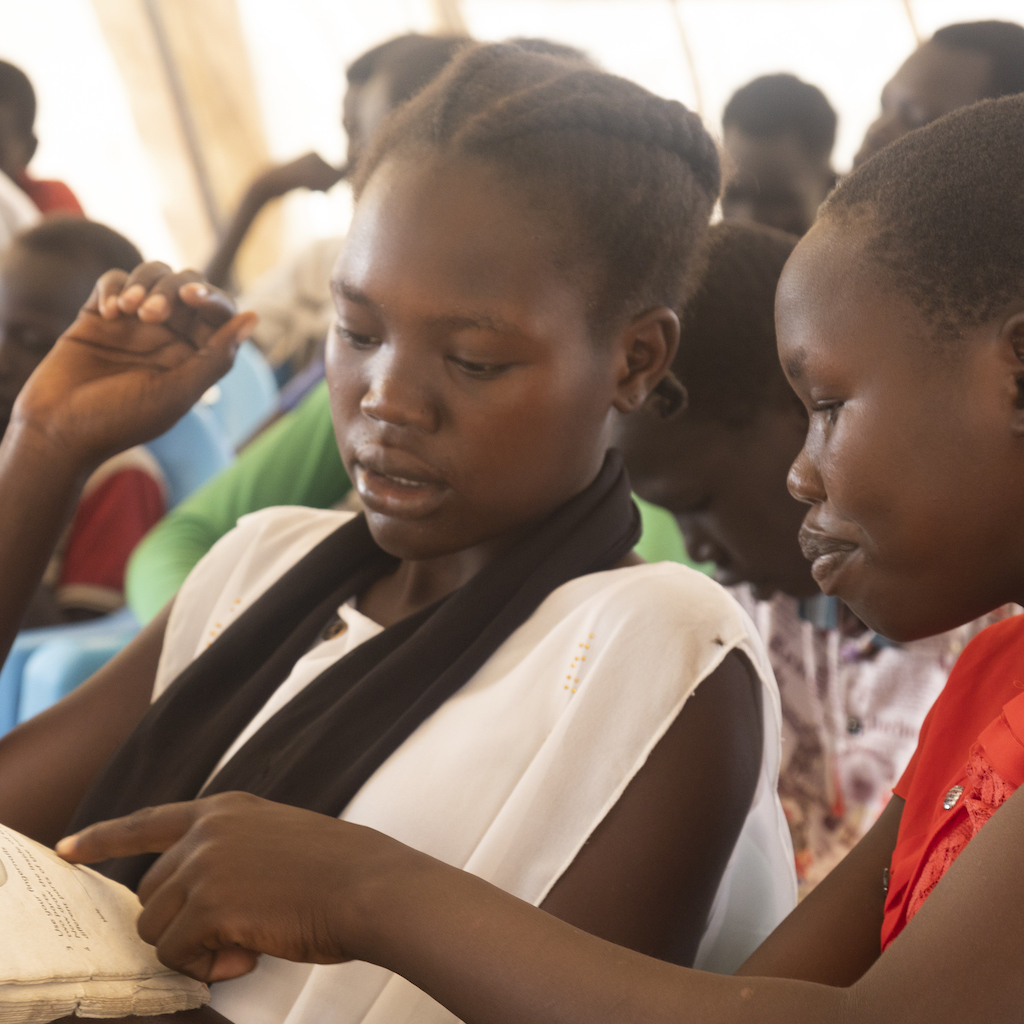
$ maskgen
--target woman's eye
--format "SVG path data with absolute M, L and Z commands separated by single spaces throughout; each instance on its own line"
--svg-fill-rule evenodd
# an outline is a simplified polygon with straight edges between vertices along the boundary
M 453 364 L 466 374 L 476 379 L 492 379 L 500 375 L 513 364 L 497 364 L 476 362 L 455 357 L 450 357 Z
M 361 334 L 350 330 L 339 325 L 336 325 L 336 329 L 340 337 L 344 338 L 353 348 L 360 349 L 365 349 L 374 347 L 378 342 L 377 338 L 371 335 Z
M 843 403 L 836 403 L 829 406 L 825 407 L 824 411 L 826 415 L 827 422 L 830 427 L 835 425 L 838 419 L 839 412 Z

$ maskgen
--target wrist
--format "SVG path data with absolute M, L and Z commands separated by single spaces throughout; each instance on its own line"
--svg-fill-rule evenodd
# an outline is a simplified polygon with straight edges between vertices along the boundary
M 358 844 L 353 844 L 352 824 L 339 823 L 347 830 L 339 862 L 344 864 L 344 880 L 336 889 L 335 921 L 339 924 L 338 943 L 345 955 L 386 967 L 390 965 L 395 938 L 403 933 L 403 924 L 415 910 L 418 893 L 426 884 L 430 866 L 437 864 L 433 859 L 371 829 L 359 827 Z
M 82 483 L 103 459 L 82 451 L 72 444 L 57 431 L 28 419 L 13 415 L 0 442 L 0 453 L 5 464 L 28 465 L 38 467 L 55 481 L 65 480 L 70 484 Z

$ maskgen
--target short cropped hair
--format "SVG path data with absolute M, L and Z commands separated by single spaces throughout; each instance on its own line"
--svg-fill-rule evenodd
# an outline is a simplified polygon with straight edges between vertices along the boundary
M 991 73 L 989 86 L 981 98 L 997 98 L 1024 92 L 1024 27 L 1015 23 L 992 20 L 986 21 L 954 24 L 938 29 L 932 37 L 933 41 L 949 48 L 980 51 L 991 59 Z
M 754 138 L 776 138 L 791 132 L 796 136 L 807 153 L 815 159 L 828 158 L 834 146 L 838 116 L 821 89 L 787 73 L 760 76 L 737 90 L 727 104 L 723 116 L 723 128 L 733 127 Z
M 1024 294 L 1024 173 L 1021 162 L 1024 136 L 1024 94 L 963 107 L 891 143 L 844 179 L 823 205 L 820 218 L 838 221 L 866 215 L 871 233 L 865 255 L 883 273 L 886 284 L 913 301 L 943 338 L 958 338 L 963 329 L 985 324 L 1010 302 Z
M 12 244 L 31 252 L 59 257 L 81 267 L 84 271 L 97 277 L 111 269 L 119 269 L 129 272 L 142 262 L 141 253 L 133 244 L 117 232 L 103 224 L 75 217 L 57 217 L 45 220 L 16 236 Z
M 775 295 L 782 269 L 798 241 L 798 237 L 758 224 L 727 220 L 712 226 L 707 236 L 705 272 L 698 288 L 680 314 L 683 337 L 672 370 L 686 387 L 689 397 L 684 419 L 717 422 L 732 427 L 748 426 L 764 406 L 796 402 L 778 360 L 774 316 Z
M 388 75 L 390 105 L 394 107 L 408 101 L 434 79 L 462 48 L 471 43 L 467 36 L 437 36 L 409 33 L 390 40 L 373 48 L 360 56 L 347 68 L 346 77 L 349 85 L 363 85 L 380 72 Z
M 32 136 L 36 114 L 36 97 L 32 84 L 24 72 L 14 65 L 0 60 L 0 105 L 8 106 L 13 110 L 17 127 L 26 136 Z

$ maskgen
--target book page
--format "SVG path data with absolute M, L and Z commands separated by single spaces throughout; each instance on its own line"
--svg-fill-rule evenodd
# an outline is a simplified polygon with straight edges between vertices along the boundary
M 164 967 L 157 959 L 153 948 L 140 939 L 135 928 L 142 906 L 133 892 L 86 867 L 68 864 L 46 847 L 0 825 L 0 1003 L 29 998 L 34 987 L 49 1000 L 64 986 L 71 986 L 79 1003 L 88 1002 L 89 984 L 100 983 L 95 992 L 102 1003 L 120 990 L 114 982 L 155 982 L 155 989 L 188 992 L 187 1005 L 199 1005 L 207 999 L 205 987 Z M 139 987 L 131 984 L 124 991 L 131 994 Z M 8 1016 L 0 1010 L 0 1022 Z

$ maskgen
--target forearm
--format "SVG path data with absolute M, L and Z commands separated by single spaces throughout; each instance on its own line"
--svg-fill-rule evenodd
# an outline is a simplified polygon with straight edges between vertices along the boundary
M 229 225 L 207 265 L 205 271 L 206 279 L 215 286 L 223 288 L 227 286 L 233 264 L 238 251 L 252 224 L 270 197 L 266 196 L 257 188 L 251 186 L 243 197 Z
M 647 1024 L 733 1024 L 740 1021 L 761 1024 L 818 1024 L 850 1020 L 848 990 L 782 979 L 726 977 L 683 969 L 604 942 L 520 901 L 470 875 L 419 855 L 400 851 L 371 884 L 365 899 L 359 899 L 359 956 L 402 974 L 469 1024 L 624 1024 L 635 1021 Z
M 64 527 L 72 514 L 90 467 L 82 466 L 43 435 L 29 428 L 11 424 L 0 443 L 0 577 L 5 583 L 0 589 L 0 660 L 5 659 Z

